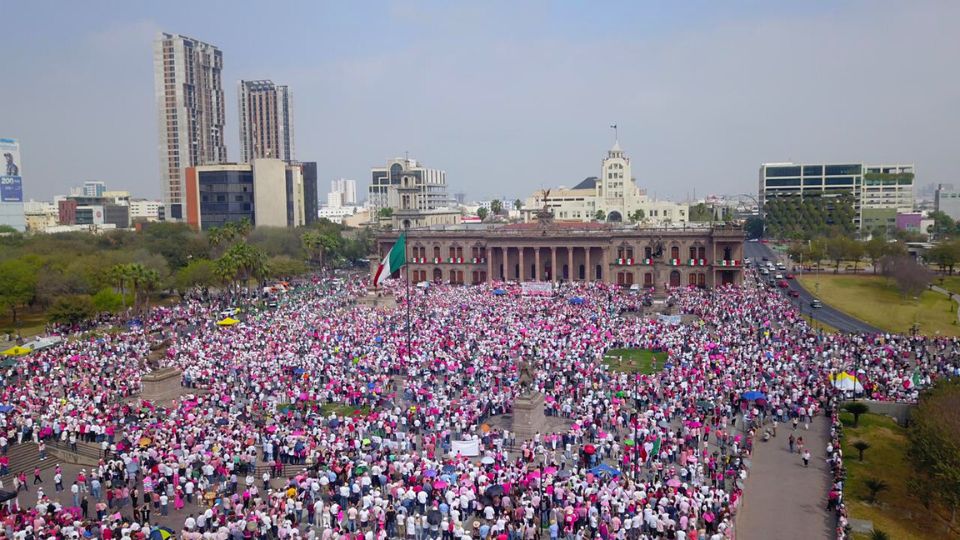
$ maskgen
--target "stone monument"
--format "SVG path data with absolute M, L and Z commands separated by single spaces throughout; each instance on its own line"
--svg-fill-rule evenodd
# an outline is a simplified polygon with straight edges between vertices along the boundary
M 513 403 L 511 430 L 515 435 L 518 442 L 525 441 L 532 439 L 537 431 L 542 431 L 547 424 L 547 420 L 544 411 L 544 398 L 543 394 L 534 390 L 535 369 L 532 363 L 526 359 L 521 359 L 518 365 L 519 377 L 518 381 L 519 393 Z

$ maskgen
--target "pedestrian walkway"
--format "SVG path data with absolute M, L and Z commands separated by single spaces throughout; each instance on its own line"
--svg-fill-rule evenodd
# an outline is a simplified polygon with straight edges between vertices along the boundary
M 801 426 L 795 433 L 788 425 L 781 425 L 776 437 L 767 442 L 755 441 L 751 472 L 747 480 L 743 503 L 736 522 L 736 540 L 810 540 L 835 538 L 835 519 L 824 509 L 829 485 L 829 470 L 824 457 L 828 432 L 828 419 L 818 415 L 807 431 Z M 797 453 L 789 454 L 788 439 L 791 433 L 803 439 L 812 456 L 809 468 L 804 468 L 801 457 Z

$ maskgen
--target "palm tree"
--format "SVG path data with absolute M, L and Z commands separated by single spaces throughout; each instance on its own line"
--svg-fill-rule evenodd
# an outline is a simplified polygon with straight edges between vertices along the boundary
M 863 453 L 872 446 L 866 441 L 862 440 L 858 440 L 853 442 L 852 446 L 858 451 L 859 455 L 859 461 L 862 462 L 863 460 Z
M 854 422 L 853 427 L 858 427 L 859 421 L 859 417 L 863 414 L 869 412 L 869 407 L 865 403 L 859 402 L 852 402 L 854 403 L 849 403 L 844 406 L 843 409 L 850 413 L 854 415 Z
M 125 284 L 130 278 L 130 265 L 124 264 L 117 264 L 112 267 L 109 272 L 110 279 L 116 283 L 117 283 L 117 290 L 121 296 L 124 309 L 126 308 L 125 303 L 126 296 L 125 295 Z
M 523 206 L 523 202 L 518 198 L 513 202 L 514 209 L 519 211 Z
M 490 203 L 490 210 L 494 215 L 498 215 L 502 212 L 503 208 L 503 203 L 498 198 Z
M 870 491 L 866 501 L 872 503 L 876 503 L 879 492 L 887 490 L 889 487 L 887 483 L 881 479 L 871 478 L 865 479 L 864 486 Z
M 890 538 L 889 534 L 882 530 L 878 529 L 872 529 L 870 536 L 870 540 L 889 540 Z

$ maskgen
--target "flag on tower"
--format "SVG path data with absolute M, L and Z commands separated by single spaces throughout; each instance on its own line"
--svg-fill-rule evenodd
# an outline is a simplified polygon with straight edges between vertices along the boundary
M 379 287 L 394 272 L 400 269 L 406 263 L 405 252 L 405 233 L 401 233 L 401 235 L 381 262 L 374 277 L 374 286 Z

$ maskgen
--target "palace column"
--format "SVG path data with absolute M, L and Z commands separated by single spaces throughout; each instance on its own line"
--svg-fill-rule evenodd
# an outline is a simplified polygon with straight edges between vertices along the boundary
M 585 254 L 585 280 L 588 282 L 592 281 L 592 274 L 591 270 L 590 253 L 591 249 L 588 245 L 588 247 L 584 248 Z
M 602 271 L 600 279 L 603 282 L 611 283 L 612 281 L 607 274 L 609 273 L 609 258 L 608 260 L 609 252 L 609 247 L 602 247 Z
M 518 278 L 517 276 L 518 281 L 522 283 L 524 280 L 525 271 L 524 273 L 524 253 L 525 247 L 518 247 L 519 252 L 518 267 L 519 267 Z
M 541 257 L 540 253 L 541 249 L 539 246 L 534 248 L 535 254 L 535 270 L 534 281 L 541 281 L 542 274 L 541 263 Z
M 493 270 L 494 266 L 493 261 L 493 256 L 495 248 L 491 247 L 487 247 L 485 251 L 487 262 L 487 283 L 493 283 Z
M 551 280 L 554 284 L 558 281 L 557 276 L 558 271 L 557 266 L 557 260 L 556 247 L 549 247 L 551 254 Z

